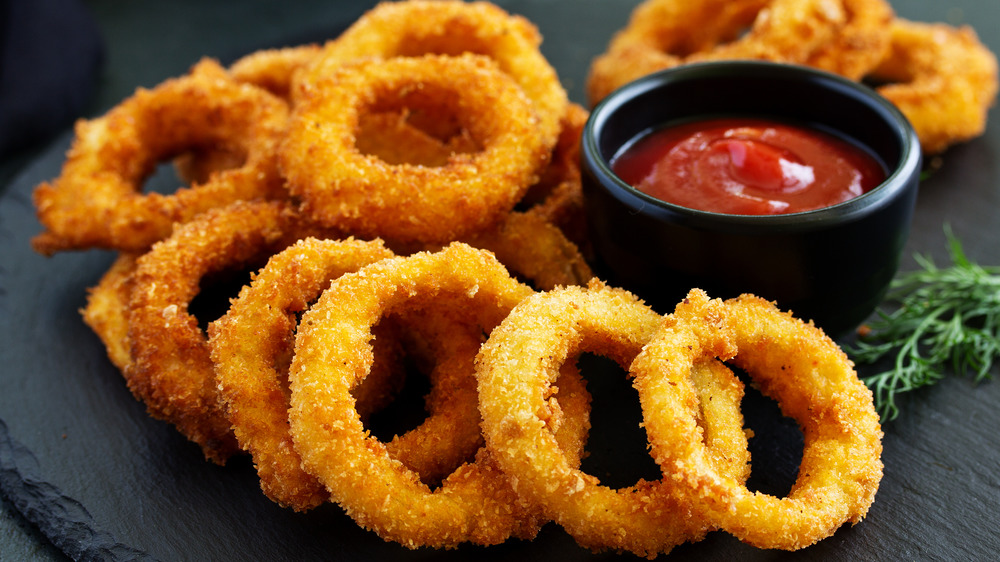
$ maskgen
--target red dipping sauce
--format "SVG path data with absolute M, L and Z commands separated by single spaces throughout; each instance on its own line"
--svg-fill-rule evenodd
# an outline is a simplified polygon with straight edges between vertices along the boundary
M 852 199 L 879 185 L 887 176 L 883 164 L 867 151 L 829 133 L 796 125 L 756 118 L 721 118 L 684 123 L 655 130 L 628 145 L 612 161 L 612 169 L 619 178 L 652 197 L 688 208 L 727 214 L 764 215 L 801 212 L 826 207 Z

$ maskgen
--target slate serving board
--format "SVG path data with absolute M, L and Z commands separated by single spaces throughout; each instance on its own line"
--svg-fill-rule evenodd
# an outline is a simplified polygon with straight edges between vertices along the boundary
M 222 468 L 210 464 L 168 425 L 149 418 L 107 360 L 102 346 L 77 315 L 87 288 L 95 283 L 114 256 L 97 250 L 45 258 L 31 252 L 27 242 L 39 229 L 29 198 L 34 185 L 57 174 L 71 136 L 65 132 L 2 191 L 0 203 L 0 490 L 5 497 L 0 527 L 0 560 L 74 558 L 184 560 L 189 559 L 360 560 L 483 559 L 578 560 L 606 558 L 581 549 L 555 525 L 548 525 L 533 542 L 513 541 L 491 548 L 464 547 L 454 551 L 406 550 L 359 528 L 334 505 L 301 515 L 280 508 L 261 495 L 252 467 L 244 458 Z M 954 378 L 905 399 L 901 418 L 885 426 L 885 477 L 867 519 L 800 553 L 756 551 L 719 532 L 697 544 L 678 547 L 669 558 L 709 560 L 795 558 L 812 559 L 984 559 L 997 553 L 1000 493 L 999 381 L 976 386 L 965 378 Z M 108 0 L 89 1 L 108 42 L 108 63 L 93 112 L 101 113 L 140 85 L 148 86 L 180 73 L 204 54 L 227 60 L 259 47 L 323 40 L 353 20 L 368 4 L 351 2 L 132 2 L 126 5 Z M 993 114 L 986 136 L 944 153 L 939 167 L 922 186 L 908 251 L 933 255 L 940 265 L 947 261 L 943 225 L 947 222 L 964 242 L 968 256 L 985 264 L 1000 264 L 1000 125 Z M 576 102 L 584 102 L 583 83 L 590 60 L 602 51 L 614 30 L 623 26 L 636 0 L 523 0 L 497 3 L 536 22 L 545 38 L 543 49 Z M 650 469 L 635 438 L 636 410 L 633 393 L 607 365 L 596 361 L 589 370 L 596 398 L 591 466 L 597 475 L 624 482 Z M 797 437 L 763 400 L 750 403 L 751 424 L 774 439 L 755 445 L 754 481 L 763 489 L 782 485 L 794 472 Z M 994 52 L 1000 52 L 1000 3 L 975 1 L 895 1 L 896 13 L 915 20 L 973 24 Z M 624 439 L 626 455 L 615 451 Z M 903 269 L 916 267 L 908 257 Z

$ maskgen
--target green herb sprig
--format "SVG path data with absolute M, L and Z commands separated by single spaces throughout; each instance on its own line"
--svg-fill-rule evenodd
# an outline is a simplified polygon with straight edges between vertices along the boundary
M 866 384 L 873 390 L 876 406 L 884 422 L 898 417 L 899 409 L 896 400 L 900 394 L 937 383 L 944 377 L 949 365 L 955 374 L 964 375 L 971 372 L 976 383 L 992 377 L 991 368 L 1000 354 L 1000 267 L 984 267 L 968 260 L 959 240 L 945 227 L 952 266 L 939 268 L 926 256 L 914 256 L 922 269 L 898 277 L 891 286 L 886 302 L 899 304 L 891 314 L 879 309 L 878 318 L 869 323 L 866 332 L 849 351 L 857 363 L 872 363 L 895 352 L 895 360 L 892 369 L 865 378 Z

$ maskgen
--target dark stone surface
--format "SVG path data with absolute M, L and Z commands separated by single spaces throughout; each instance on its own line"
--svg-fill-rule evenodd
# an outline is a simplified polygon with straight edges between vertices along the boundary
M 581 549 L 553 524 L 531 543 L 516 541 L 487 549 L 468 547 L 446 552 L 406 550 L 359 528 L 334 505 L 303 515 L 279 508 L 261 495 L 253 469 L 245 459 L 223 468 L 205 462 L 199 451 L 165 424 L 149 418 L 108 362 L 99 341 L 80 320 L 77 309 L 113 257 L 107 252 L 68 253 L 45 259 L 29 250 L 28 239 L 39 230 L 29 198 L 33 185 L 57 175 L 70 135 L 65 131 L 27 165 L 17 157 L 2 162 L 4 174 L 0 206 L 0 490 L 5 496 L 0 524 L 0 560 L 60 560 L 66 554 L 81 558 L 234 559 L 480 559 L 571 560 L 604 558 Z M 977 386 L 964 378 L 954 378 L 904 399 L 902 416 L 885 427 L 885 477 L 867 519 L 800 553 L 756 551 L 719 532 L 700 543 L 677 548 L 670 558 L 709 560 L 793 558 L 835 560 L 880 559 L 989 559 L 1000 547 L 996 533 L 1000 495 L 999 381 Z M 204 54 L 227 60 L 259 47 L 323 39 L 356 17 L 366 4 L 332 0 L 296 2 L 186 0 L 175 2 L 92 0 L 87 3 L 100 26 L 107 49 L 107 61 L 90 114 L 101 113 L 140 86 L 150 86 L 182 72 Z M 921 251 L 946 261 L 945 222 L 965 241 L 968 256 L 985 264 L 1000 264 L 1000 159 L 1000 124 L 994 116 L 984 137 L 946 152 L 939 168 L 921 188 L 908 254 Z M 635 0 L 524 0 L 499 3 L 536 21 L 546 40 L 542 47 L 576 101 L 583 102 L 582 88 L 588 65 L 627 18 Z M 629 388 L 597 381 L 603 395 L 623 397 L 598 403 L 592 470 L 629 479 L 647 468 L 633 465 L 634 454 L 617 455 L 607 434 L 628 429 L 612 422 L 630 415 Z M 973 24 L 993 51 L 1000 51 L 1000 5 L 988 1 L 896 1 L 897 12 L 911 19 Z M 796 459 L 782 456 L 787 448 L 761 442 L 754 450 L 776 458 L 758 460 L 754 477 L 763 487 L 778 486 L 793 473 Z M 761 430 L 794 447 L 797 436 L 772 414 Z M 594 369 L 615 372 L 598 362 Z M 902 268 L 915 267 L 908 257 Z

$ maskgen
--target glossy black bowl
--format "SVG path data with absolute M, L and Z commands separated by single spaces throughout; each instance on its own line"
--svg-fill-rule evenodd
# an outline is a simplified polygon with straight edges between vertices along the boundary
M 811 319 L 834 338 L 857 326 L 874 311 L 896 273 L 900 256 L 908 237 L 921 169 L 920 144 L 907 119 L 892 105 L 869 88 L 828 73 L 802 67 L 763 62 L 735 61 L 682 66 L 644 77 L 615 91 L 593 109 L 580 144 L 587 217 L 599 274 L 613 284 L 635 292 L 660 312 L 669 312 L 691 287 L 700 287 L 714 297 L 730 297 L 749 292 L 776 301 L 779 307 L 805 319 Z M 613 173 L 609 162 L 621 148 L 640 134 L 672 122 L 699 117 L 750 116 L 792 121 L 833 131 L 871 150 L 887 166 L 888 178 L 878 187 L 850 201 L 813 211 L 769 216 L 730 215 L 690 209 L 658 200 L 631 187 Z

